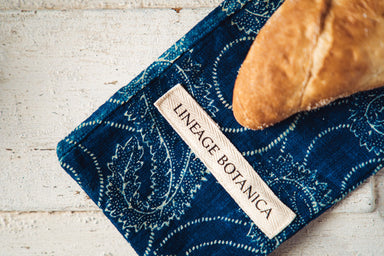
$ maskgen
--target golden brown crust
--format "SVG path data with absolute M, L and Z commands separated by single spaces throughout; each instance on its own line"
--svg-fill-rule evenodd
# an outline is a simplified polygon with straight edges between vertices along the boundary
M 233 100 L 233 108 L 234 114 L 239 123 L 251 129 L 261 129 L 278 122 L 300 111 L 319 107 L 341 97 L 347 96 L 359 91 L 375 88 L 384 84 L 384 5 L 384 1 L 368 0 L 318 0 L 314 1 L 286 0 L 262 29 L 253 44 L 240 70 L 235 84 Z

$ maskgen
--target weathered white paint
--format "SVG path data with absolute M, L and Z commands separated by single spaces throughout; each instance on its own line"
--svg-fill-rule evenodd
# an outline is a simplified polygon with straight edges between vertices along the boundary
M 134 255 L 128 245 L 74 181 L 59 167 L 54 150 L 57 142 L 89 115 L 118 89 L 130 80 L 209 12 L 218 1 L 155 0 L 127 1 L 112 0 L 98 1 L 75 1 L 51 0 L 29 1 L 9 0 L 0 2 L 0 54 L 0 251 L 0 255 L 102 255 Z M 383 255 L 382 248 L 384 208 L 384 175 L 382 170 L 376 178 L 372 178 L 326 214 L 287 242 L 279 251 L 283 255 L 351 255 L 355 252 L 360 252 L 364 255 Z M 43 10 L 39 9 L 65 9 L 68 11 Z M 170 9 L 175 7 L 184 7 L 177 11 Z M 186 9 L 204 6 L 209 8 Z M 14 211 L 24 212 L 17 215 Z M 19 9 L 37 11 L 21 11 Z M 160 8 L 148 9 L 143 7 Z
M 192 0 L 194 1 L 186 0 L 142 0 L 143 2 L 143 6 L 146 7 L 150 7 L 171 8 L 191 8 L 210 7 L 215 7 L 219 5 L 223 0 Z
M 382 218 L 384 219 L 384 170 L 381 170 L 381 171 L 377 173 L 375 181 L 374 192 L 377 199 L 376 200 L 376 204 L 377 204 L 376 208 Z
M 104 102 L 119 88 L 129 81 L 210 11 L 209 9 L 183 10 L 179 13 L 169 10 L 140 10 L 123 11 L 46 11 L 30 12 L 10 11 L 1 13 L 0 37 L 0 87 L 1 91 L 0 104 L 1 115 L 0 120 L 0 142 L 2 170 L 5 186 L 0 186 L 0 194 L 14 196 L 10 197 L 0 197 L 0 210 L 13 211 L 66 210 L 76 210 L 95 209 L 93 204 L 83 202 L 85 195 L 68 177 L 58 165 L 55 153 L 56 143 Z M 350 212 L 368 212 L 374 200 L 370 185 L 365 185 L 356 196 L 337 207 L 337 211 Z M 151 19 L 143 19 L 143 14 Z M 37 183 L 35 177 L 40 177 Z
M 337 213 L 369 213 L 375 211 L 376 207 L 376 195 L 374 191 L 375 182 L 375 178 L 372 177 L 367 180 L 354 191 L 346 196 L 343 200 L 339 201 L 332 209 L 332 212 Z
M 31 213 L 0 213 L 0 254 L 8 256 L 22 256 L 47 255 L 64 256 L 75 255 L 92 256 L 97 255 L 112 256 L 135 256 L 136 254 L 128 244 L 101 212 L 57 212 L 53 213 L 43 212 Z M 382 243 L 384 234 L 384 223 L 382 219 L 377 213 L 357 214 L 325 213 L 300 231 L 292 238 L 281 245 L 271 256 L 306 255 L 314 256 L 335 255 L 345 256 L 356 255 L 384 255 L 384 247 Z
M 212 8 L 218 6 L 223 0 L 192 0 L 194 1 L 186 0 L 103 0 L 99 1 L 89 0 L 84 0 L 80 1 L 76 0 L 6 0 L 0 2 L 0 10 L 13 10 L 17 9 L 24 10 L 42 10 L 46 9 L 51 10 L 68 10 L 79 9 L 88 10 L 95 9 L 93 10 L 102 9 L 117 9 L 140 8 L 193 8 L 210 7 Z
M 281 245 L 271 256 L 288 256 L 292 255 L 315 256 L 334 255 L 343 256 L 360 255 L 364 256 L 366 255 L 379 256 L 384 255 L 384 246 L 383 242 L 384 234 L 384 222 L 377 212 L 372 213 L 360 214 L 348 214 L 326 213 L 321 216 L 317 219 L 301 230 L 293 237 Z
M 129 81 L 186 32 L 199 20 L 208 13 L 210 9 L 194 10 L 183 10 L 179 13 L 169 10 L 140 10 L 123 11 L 71 11 L 63 12 L 57 11 L 19 12 L 0 12 L 0 79 L 1 97 L 0 105 L 2 109 L 1 122 L 1 136 L 6 139 L 0 141 L 0 145 L 14 149 L 24 146 L 42 148 L 55 148 L 55 143 L 89 115 L 118 89 Z M 17 125 L 18 129 L 13 129 Z
M 132 256 L 137 255 L 131 247 L 104 215 L 100 212 L 56 212 L 52 213 L 46 212 L 28 212 L 24 213 L 0 213 L 0 255 L 7 256 L 34 256 L 41 255 L 70 256 L 74 255 L 91 256 Z
M 66 210 L 71 211 L 76 211 L 99 210 L 78 185 L 75 181 L 70 178 L 59 165 L 54 151 L 50 150 L 29 150 L 17 149 L 13 151 L 6 151 L 2 147 L 0 157 L 1 168 L 0 171 L 0 211 L 62 211 Z
M 85 195 L 65 173 L 59 166 L 55 152 L 56 143 L 60 140 L 102 104 L 119 88 L 129 81 L 186 32 L 200 19 L 208 13 L 209 9 L 193 10 L 183 10 L 179 13 L 169 10 L 140 10 L 123 11 L 48 11 L 28 12 L 12 11 L 0 13 L 0 107 L 0 151 L 1 180 L 0 195 L 13 195 L 0 198 L 0 210 L 34 211 L 45 210 L 52 211 L 65 209 L 74 210 L 95 209 L 85 200 Z

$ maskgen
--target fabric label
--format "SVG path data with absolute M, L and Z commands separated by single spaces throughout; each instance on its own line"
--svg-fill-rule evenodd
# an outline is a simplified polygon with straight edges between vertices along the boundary
M 181 85 L 176 85 L 154 103 L 156 107 L 173 128 L 181 137 L 214 176 L 240 207 L 266 236 L 271 239 L 278 234 L 294 220 L 296 214 L 280 201 L 279 199 L 261 178 L 243 156 L 222 132 L 219 127 L 203 109 L 190 95 Z

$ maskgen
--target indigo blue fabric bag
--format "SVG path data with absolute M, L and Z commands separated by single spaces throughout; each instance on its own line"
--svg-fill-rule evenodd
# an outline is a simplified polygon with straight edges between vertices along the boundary
M 57 152 L 61 165 L 80 185 L 140 255 L 267 255 L 308 223 L 340 200 L 364 180 L 382 168 L 384 153 L 384 89 L 365 92 L 332 103 L 318 110 L 300 113 L 274 126 L 261 131 L 251 131 L 240 126 L 234 119 L 231 108 L 232 91 L 238 70 L 259 30 L 283 1 L 277 0 L 264 1 L 238 0 L 228 0 L 224 2 L 131 82 L 120 90 L 62 141 L 58 145 Z M 285 229 L 272 239 L 268 238 L 240 208 L 153 105 L 157 100 L 176 84 L 181 84 L 218 125 L 221 131 L 234 145 L 279 199 L 295 213 L 296 217 Z

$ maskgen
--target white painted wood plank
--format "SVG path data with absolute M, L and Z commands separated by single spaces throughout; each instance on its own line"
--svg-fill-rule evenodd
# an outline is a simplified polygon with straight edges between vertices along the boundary
M 0 108 L 0 185 L 0 193 L 7 196 L 0 197 L 0 210 L 34 211 L 45 210 L 75 210 L 94 209 L 93 204 L 89 203 L 84 194 L 58 165 L 54 149 L 59 141 L 110 97 L 115 91 L 130 80 L 209 12 L 208 8 L 197 10 L 183 10 L 179 13 L 170 10 L 88 11 L 61 12 L 55 11 L 40 11 L 36 13 L 4 12 L 0 14 Z
M 344 199 L 338 202 L 331 210 L 335 213 L 368 213 L 373 212 L 376 208 L 376 199 L 374 190 L 375 182 L 375 177 L 371 177 L 364 182 L 355 190 L 351 193 L 347 195 Z
M 1 1 L 0 4 L 0 10 L 15 10 L 20 8 L 20 5 L 18 0 L 4 0 L 6 1 Z
M 0 155 L 1 170 L 0 181 L 0 210 L 5 211 L 72 211 L 99 210 L 96 206 L 74 180 L 60 167 L 54 151 L 48 150 L 30 150 L 22 151 L 18 150 L 6 151 Z
M 75 255 L 90 256 L 100 255 L 101 256 L 133 256 L 137 255 L 132 248 L 109 221 L 101 212 L 79 212 L 75 213 L 67 212 L 58 212 L 56 213 L 0 213 L 0 255 L 9 256 L 34 256 L 40 255 L 63 256 Z
M 27 143 L 29 147 L 47 146 L 53 147 L 55 143 L 89 115 L 118 89 L 129 81 L 210 11 L 205 9 L 200 11 L 184 10 L 178 14 L 173 11 L 165 10 L 110 11 L 96 12 L 92 11 L 56 12 L 47 11 L 34 13 L 9 12 L 0 14 L 1 19 L 0 32 L 0 72 L 1 76 L 0 87 L 2 91 L 0 102 L 2 110 L 2 136 L 9 139 L 0 141 L 1 145 L 7 144 L 10 148 Z M 18 130 L 13 129 L 17 124 Z
M 336 255 L 340 256 L 361 255 L 380 256 L 384 255 L 384 219 L 376 212 L 372 213 L 360 214 L 347 214 L 325 213 L 317 219 L 301 230 L 293 237 L 281 245 L 271 256 L 287 256 L 294 255 L 313 256 Z
M 194 1 L 186 0 L 143 0 L 143 6 L 145 7 L 168 8 L 190 8 L 211 7 L 215 7 L 219 5 L 223 0 L 192 0 Z
M 96 1 L 92 0 L 84 0 L 80 1 L 76 0 L 6 0 L 0 2 L 0 10 L 72 10 L 76 9 L 89 10 L 125 9 L 134 8 L 176 8 L 174 9 L 183 8 L 204 8 L 208 7 L 213 8 L 219 5 L 223 0 L 192 0 L 194 1 L 186 0 L 100 0 Z
M 83 1 L 75 0 L 18 0 L 19 4 L 18 8 L 24 10 L 48 9 L 49 10 L 62 10 L 85 9 L 117 9 L 136 8 L 142 6 L 142 0 L 81 0 Z M 18 1 L 16 0 L 9 0 L 12 1 Z
M 384 170 L 380 170 L 376 175 L 374 191 L 375 194 L 377 199 L 376 198 L 377 204 L 377 209 L 380 215 L 383 219 L 384 221 Z
M 39 255 L 53 255 L 57 256 L 80 255 L 84 256 L 109 255 L 117 256 L 121 255 L 132 256 L 136 255 L 129 245 L 112 225 L 100 212 L 58 212 L 56 213 L 0 213 L 0 254 L 8 256 Z M 382 243 L 384 235 L 384 221 L 377 213 L 365 214 L 346 214 L 326 213 L 311 223 L 297 234 L 279 247 L 271 256 L 299 255 L 310 256 L 339 255 L 339 256 L 362 255 L 380 256 L 384 254 L 384 247 Z
M 10 196 L 0 197 L 0 210 L 34 211 L 77 210 L 97 209 L 87 200 L 85 195 L 58 165 L 54 150 L 57 142 L 88 116 L 119 88 L 130 80 L 209 12 L 209 9 L 189 10 L 184 9 L 177 13 L 171 10 L 152 10 L 104 11 L 69 11 L 7 12 L 0 13 L 0 83 L 0 138 L 0 152 L 1 194 Z M 369 212 L 375 207 L 371 184 L 363 187 L 334 209 L 339 212 Z

